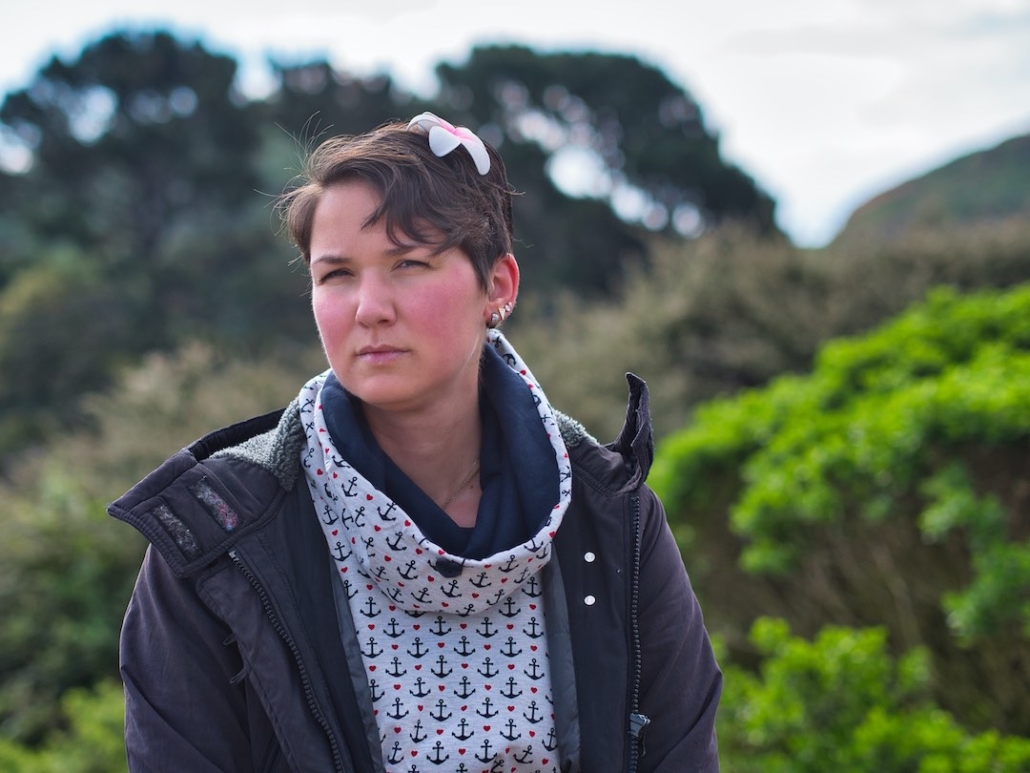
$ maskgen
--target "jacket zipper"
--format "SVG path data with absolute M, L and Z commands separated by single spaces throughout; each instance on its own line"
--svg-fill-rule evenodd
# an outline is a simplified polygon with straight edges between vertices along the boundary
M 335 769 L 341 773 L 346 773 L 338 744 L 327 719 L 316 701 L 309 676 L 295 641 L 292 636 L 280 620 L 272 605 L 269 597 L 258 578 L 240 558 L 235 548 L 227 553 L 232 561 L 248 580 L 257 593 L 267 616 L 274 629 L 290 649 L 296 663 L 309 710 L 316 721 L 323 730 L 330 744 Z
M 639 761 L 639 757 L 643 755 L 643 733 L 650 721 L 647 716 L 639 712 L 639 698 L 641 675 L 641 645 L 638 618 L 639 600 L 640 550 L 640 496 L 633 496 L 631 502 L 631 523 L 632 533 L 630 595 L 629 601 L 631 645 L 631 680 L 629 700 L 629 733 L 630 737 L 629 750 L 628 773 L 636 773 Z

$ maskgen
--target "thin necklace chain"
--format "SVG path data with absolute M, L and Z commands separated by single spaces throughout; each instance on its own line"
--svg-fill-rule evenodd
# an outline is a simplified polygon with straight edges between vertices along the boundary
M 470 471 L 453 492 L 439 507 L 444 511 L 462 491 L 473 479 L 479 469 L 480 461 L 478 456 Z

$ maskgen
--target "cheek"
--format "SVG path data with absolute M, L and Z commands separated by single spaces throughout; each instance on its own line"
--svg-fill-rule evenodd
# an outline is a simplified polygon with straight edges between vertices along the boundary
M 323 293 L 314 292 L 312 299 L 312 309 L 317 329 L 323 342 L 328 343 L 346 332 L 349 325 L 348 320 L 353 320 L 353 313 L 349 314 L 345 304 Z

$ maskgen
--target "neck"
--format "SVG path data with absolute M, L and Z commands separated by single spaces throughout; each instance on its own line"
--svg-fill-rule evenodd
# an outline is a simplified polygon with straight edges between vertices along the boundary
M 479 458 L 482 428 L 477 396 L 469 400 L 455 401 L 455 408 L 449 406 L 428 415 L 423 412 L 414 415 L 365 409 L 365 416 L 371 431 L 382 449 L 401 470 L 432 499 L 440 506 L 450 499 L 445 510 L 463 526 L 470 518 L 473 522 L 478 504 L 478 475 L 474 475 L 459 491 L 458 486 L 469 477 L 469 472 Z M 476 493 L 475 502 L 471 501 L 470 493 Z

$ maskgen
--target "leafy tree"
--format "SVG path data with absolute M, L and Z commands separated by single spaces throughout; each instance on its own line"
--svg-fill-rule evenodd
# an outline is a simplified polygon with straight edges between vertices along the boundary
M 811 642 L 792 635 L 786 622 L 763 617 L 754 623 L 749 637 L 764 659 L 758 673 L 731 666 L 726 669 L 726 688 L 720 710 L 718 729 L 722 762 L 727 773 L 820 773 L 827 770 L 845 770 L 857 773 L 981 773 L 985 771 L 1016 773 L 1030 768 L 1030 739 L 1002 735 L 995 731 L 971 734 L 928 699 L 929 662 L 924 651 L 916 649 L 895 659 L 889 651 L 885 629 L 854 630 L 827 625 Z
M 81 773 L 121 773 L 128 770 L 123 739 L 124 703 L 120 682 L 111 680 L 100 683 L 95 690 L 76 689 L 68 691 L 61 699 L 61 711 L 65 726 L 51 734 L 42 746 L 31 746 L 0 738 L 0 773 L 60 773 L 71 770 Z
M 441 64 L 436 67 L 441 86 L 437 101 L 445 113 L 478 128 L 503 149 L 513 184 L 526 194 L 516 211 L 523 256 L 531 268 L 526 277 L 533 288 L 547 288 L 552 281 L 586 294 L 610 294 L 620 283 L 625 268 L 648 252 L 639 228 L 679 236 L 694 236 L 706 228 L 729 219 L 746 221 L 763 233 L 774 233 L 773 202 L 750 177 L 721 158 L 718 137 L 705 125 L 701 108 L 685 89 L 671 81 L 662 71 L 631 56 L 600 53 L 539 53 L 523 46 L 475 47 L 464 65 Z M 593 171 L 593 181 L 584 198 L 569 199 L 555 189 L 556 166 L 575 158 Z M 613 216 L 622 200 L 639 201 L 635 212 L 622 205 L 623 218 Z M 638 228 L 628 228 L 626 220 L 638 222 Z
M 926 647 L 932 657 L 934 697 L 964 723 L 1030 735 L 1030 715 L 1025 697 L 1030 691 L 1030 537 L 1023 479 L 1030 452 L 1030 289 L 1030 284 L 1005 292 L 986 291 L 965 297 L 943 288 L 892 323 L 863 337 L 834 341 L 821 351 L 811 376 L 782 376 L 765 388 L 701 405 L 688 427 L 663 442 L 652 477 L 683 542 L 694 577 L 714 626 L 726 635 L 729 648 L 746 663 L 750 647 L 737 634 L 762 614 L 777 615 L 808 636 L 827 623 L 858 626 L 885 625 L 896 647 Z
M 26 88 L 8 95 L 0 108 L 0 120 L 32 153 L 28 172 L 3 177 L 14 206 L 5 216 L 20 223 L 9 245 L 0 245 L 0 370 L 21 375 L 0 387 L 0 453 L 12 450 L 48 427 L 76 419 L 76 397 L 109 382 L 118 365 L 197 336 L 252 350 L 277 339 L 314 334 L 303 295 L 306 279 L 287 270 L 288 250 L 275 236 L 268 196 L 254 192 L 264 184 L 255 157 L 264 147 L 256 112 L 235 92 L 236 61 L 163 33 L 115 33 L 87 46 L 73 63 L 53 58 Z

